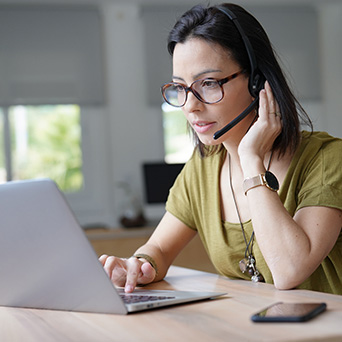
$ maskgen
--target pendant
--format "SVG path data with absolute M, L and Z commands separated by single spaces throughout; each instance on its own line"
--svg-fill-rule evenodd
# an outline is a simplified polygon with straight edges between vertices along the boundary
M 253 275 L 251 278 L 252 282 L 256 283 L 260 281 L 259 280 L 258 275 Z
M 239 265 L 241 272 L 244 273 L 247 271 L 250 275 L 253 275 L 255 271 L 255 265 L 254 267 L 255 261 L 255 260 L 253 256 L 248 256 L 248 258 L 243 258 L 245 259 L 240 260 Z
M 263 277 L 256 268 L 255 264 L 255 260 L 252 254 L 247 258 L 243 258 L 245 259 L 240 260 L 239 265 L 241 272 L 244 273 L 247 271 L 251 278 L 251 281 L 255 283 L 260 282 L 264 282 L 264 278 Z
M 242 273 L 245 273 L 246 271 L 249 267 L 249 263 L 247 258 L 245 258 L 241 260 L 240 259 L 239 266 Z
M 264 279 L 262 275 L 256 270 L 254 274 L 251 278 L 252 282 L 256 283 L 260 282 L 264 282 Z

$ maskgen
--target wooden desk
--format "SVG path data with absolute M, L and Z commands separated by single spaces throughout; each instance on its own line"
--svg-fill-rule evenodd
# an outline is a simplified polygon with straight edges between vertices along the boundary
M 20 342 L 41 341 L 47 342 L 52 341 L 102 342 L 117 341 L 123 342 L 136 341 L 150 342 L 173 341 L 181 342 L 186 341 L 212 342 L 217 341 L 315 341 L 342 341 L 342 296 L 333 295 L 301 290 L 281 291 L 275 290 L 273 286 L 268 284 L 255 284 L 251 282 L 232 280 L 213 274 L 176 267 L 172 267 L 164 281 L 147 286 L 158 289 L 173 289 L 227 291 L 228 295 L 220 299 L 178 306 L 124 316 L 56 311 L 0 307 L 0 341 Z M 327 312 L 306 323 L 252 323 L 249 317 L 260 309 L 277 301 L 296 302 L 325 301 L 328 306 Z

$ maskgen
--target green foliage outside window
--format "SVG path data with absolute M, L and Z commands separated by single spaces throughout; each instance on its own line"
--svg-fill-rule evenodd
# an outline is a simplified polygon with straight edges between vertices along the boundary
M 10 107 L 9 116 L 11 128 L 11 140 L 13 171 L 13 179 L 52 178 L 63 191 L 79 191 L 83 184 L 81 141 L 80 108 L 76 105 L 56 105 L 54 106 L 23 106 Z
M 187 125 L 187 121 L 184 115 L 182 110 L 170 106 L 164 103 L 162 107 L 163 111 L 164 140 L 165 156 L 165 161 L 169 163 L 179 163 L 186 162 L 191 155 L 193 149 L 193 145 L 188 131 Z

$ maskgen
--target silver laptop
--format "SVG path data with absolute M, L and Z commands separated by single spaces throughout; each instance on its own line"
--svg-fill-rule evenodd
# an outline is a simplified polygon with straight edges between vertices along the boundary
M 0 305 L 5 306 L 50 309 L 74 311 L 121 314 L 188 302 L 213 298 L 225 294 L 213 292 L 195 292 L 137 290 L 125 298 L 122 290 L 114 287 L 104 270 L 82 229 L 75 218 L 64 197 L 54 182 L 47 179 L 10 182 L 0 185 Z

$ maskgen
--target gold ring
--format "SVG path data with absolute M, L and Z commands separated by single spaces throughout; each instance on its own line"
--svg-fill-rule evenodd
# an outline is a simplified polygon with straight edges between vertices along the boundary
M 279 112 L 275 112 L 275 115 L 280 117 L 281 119 L 281 113 Z

